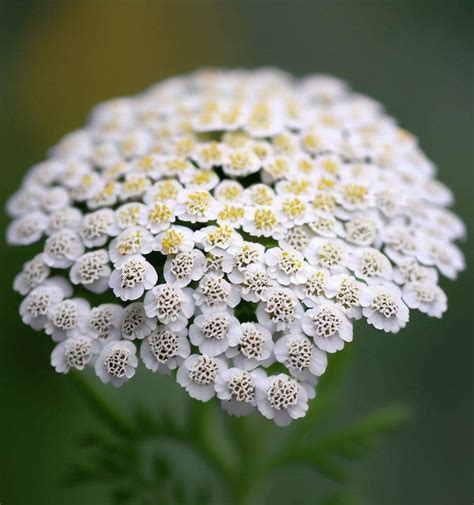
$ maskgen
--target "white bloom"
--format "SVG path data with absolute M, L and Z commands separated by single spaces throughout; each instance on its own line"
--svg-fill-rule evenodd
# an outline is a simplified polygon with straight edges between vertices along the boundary
M 438 281 L 438 275 L 436 269 L 421 266 L 415 258 L 407 257 L 398 264 L 394 271 L 393 276 L 395 282 L 399 284 L 404 284 L 407 282 L 420 282 L 429 281 L 435 283 Z
M 219 166 L 222 166 L 224 162 L 227 158 L 228 147 L 224 144 L 215 142 L 211 142 L 207 143 L 203 143 L 197 148 L 193 151 L 192 158 L 197 162 L 198 166 L 204 169 L 208 169 Z
M 370 193 L 370 182 L 361 183 L 357 181 L 354 180 L 350 181 L 346 181 L 341 185 L 340 190 L 336 193 L 336 197 L 341 206 L 345 209 L 351 211 L 365 209 L 373 204 L 373 199 Z
M 313 338 L 317 347 L 326 352 L 333 353 L 342 349 L 346 342 L 351 342 L 353 337 L 353 330 L 351 322 L 344 314 L 334 303 L 328 301 L 322 303 L 316 307 L 307 311 L 301 321 L 301 326 L 304 333 Z
M 208 191 L 195 189 L 182 191 L 178 196 L 177 203 L 175 210 L 175 213 L 178 218 L 183 221 L 188 221 L 192 223 L 201 222 L 206 222 L 215 219 L 217 214 L 217 203 Z
M 176 219 L 174 211 L 174 203 L 166 202 L 155 202 L 149 206 L 148 210 L 146 226 L 153 234 L 157 234 L 169 228 L 170 226 Z
M 285 216 L 290 219 L 290 224 L 295 224 L 294 219 L 298 220 L 303 215 L 308 211 L 311 210 L 311 206 L 305 206 L 311 200 L 314 195 L 314 189 L 311 178 L 298 175 L 293 178 L 281 180 L 275 184 L 275 189 L 278 197 L 276 202 Z M 301 221 L 299 224 L 303 224 Z
M 92 153 L 92 142 L 90 137 L 90 133 L 86 130 L 78 130 L 64 136 L 56 145 L 53 149 L 53 154 L 65 159 L 72 158 L 72 159 L 81 158 L 87 158 Z
M 323 289 L 326 297 L 333 300 L 345 313 L 349 318 L 360 319 L 362 316 L 362 312 L 360 304 L 360 293 L 364 285 L 353 277 L 345 274 L 339 274 L 330 277 L 326 282 Z
M 287 334 L 282 337 L 276 342 L 274 350 L 275 356 L 278 361 L 286 366 L 292 376 L 302 381 L 311 380 L 311 376 L 319 377 L 325 372 L 327 365 L 327 358 L 326 353 L 314 346 L 310 339 L 301 334 Z
M 88 333 L 99 339 L 102 342 L 107 342 L 113 340 L 118 340 L 122 337 L 121 328 L 124 310 L 120 305 L 114 304 L 103 304 L 92 309 L 90 316 Z
M 231 282 L 238 283 L 242 282 L 245 273 L 250 265 L 256 265 L 263 264 L 264 259 L 265 249 L 261 244 L 249 242 L 244 242 L 239 249 L 234 252 L 232 260 L 228 265 L 224 265 L 224 271 L 229 274 L 229 279 Z
M 109 279 L 112 271 L 109 265 L 109 255 L 105 249 L 90 252 L 85 254 L 76 260 L 70 271 L 70 278 L 72 283 L 76 285 L 82 284 L 87 289 L 95 293 L 104 293 L 109 287 Z
M 329 212 L 318 210 L 314 210 L 311 219 L 308 223 L 308 225 L 312 231 L 321 236 L 325 238 L 331 238 L 342 237 L 346 236 L 346 232 L 341 222 L 337 219 Z
M 245 191 L 245 195 L 247 203 L 254 206 L 272 206 L 276 197 L 275 192 L 271 187 L 265 184 L 255 184 L 248 187 Z
M 53 213 L 50 217 L 47 230 L 47 234 L 51 235 L 58 231 L 62 229 L 68 229 L 77 232 L 80 230 L 83 218 L 82 212 L 78 209 L 73 207 L 66 207 Z
M 356 277 L 364 280 L 368 283 L 379 283 L 392 280 L 393 275 L 393 271 L 391 263 L 385 255 L 376 249 L 372 248 L 364 248 L 360 249 L 354 250 L 348 264 L 349 269 L 353 272 Z
M 182 288 L 187 286 L 193 281 L 198 281 L 204 274 L 206 259 L 203 253 L 196 249 L 186 252 L 180 252 L 174 256 L 169 255 L 166 260 L 163 271 L 165 281 L 169 284 Z
M 189 337 L 192 344 L 198 347 L 201 353 L 212 357 L 222 354 L 228 349 L 230 342 L 240 338 L 241 330 L 239 320 L 227 310 L 215 311 L 197 316 L 189 329 Z
M 308 277 L 305 283 L 301 285 L 295 286 L 295 292 L 306 306 L 313 306 L 321 301 L 322 297 L 324 297 L 326 285 L 330 277 L 329 271 L 325 269 L 319 269 L 311 266 L 308 270 Z
M 154 372 L 158 371 L 159 373 L 167 374 L 172 370 L 176 369 L 190 354 L 191 350 L 189 342 L 187 338 L 187 329 L 183 329 L 179 331 L 172 331 L 166 326 L 158 326 L 149 336 L 144 339 L 140 349 L 140 355 L 146 367 Z
M 41 239 L 48 225 L 48 219 L 46 215 L 40 212 L 31 212 L 18 218 L 10 224 L 7 230 L 7 243 L 14 245 L 29 245 Z
M 110 237 L 118 235 L 120 231 L 116 219 L 114 211 L 110 209 L 101 209 L 89 214 L 85 215 L 80 228 L 80 234 L 84 243 L 88 248 L 104 246 L 108 241 Z
M 136 339 L 142 339 L 149 335 L 157 326 L 157 322 L 156 318 L 149 318 L 146 313 L 143 303 L 135 302 L 126 307 L 123 312 L 121 324 L 121 335 L 123 338 L 131 340 Z
M 443 313 L 447 310 L 447 299 L 446 295 L 440 287 L 433 283 L 412 282 L 414 283 L 409 283 L 404 286 L 402 295 L 403 299 L 410 309 L 416 309 L 433 317 L 441 318 Z
M 276 156 L 271 156 L 264 160 L 262 164 L 262 181 L 269 184 L 273 182 L 284 178 L 285 177 L 291 178 L 295 171 L 295 163 L 291 157 L 284 155 L 274 155 Z
M 219 202 L 217 208 L 217 216 L 216 220 L 219 225 L 227 225 L 235 228 L 239 228 L 243 224 L 245 216 L 245 208 L 244 204 L 237 203 L 233 203 Z
M 278 240 L 278 245 L 283 249 L 288 248 L 292 248 L 298 251 L 303 253 L 309 242 L 311 237 L 309 229 L 305 226 L 295 226 L 289 229 L 288 229 L 284 237 Z
M 145 312 L 149 318 L 157 317 L 160 322 L 167 325 L 173 331 L 179 331 L 183 329 L 187 326 L 188 320 L 194 314 L 194 302 L 192 289 L 186 288 L 181 288 L 166 284 L 162 284 L 155 287 L 146 294 L 144 302 Z
M 54 341 L 61 341 L 69 337 L 73 337 L 83 335 L 87 330 L 90 314 L 90 304 L 85 300 L 81 298 L 63 300 L 49 309 L 48 316 L 48 320 L 45 325 L 45 330 L 47 334 L 51 335 Z
M 277 213 L 279 220 L 285 228 L 290 228 L 296 225 L 302 225 L 309 222 L 312 214 L 310 204 L 298 196 L 285 195 L 277 198 L 276 204 L 278 211 Z
M 83 243 L 78 234 L 67 229 L 63 229 L 54 233 L 46 240 L 43 257 L 46 264 L 52 268 L 56 268 L 65 269 L 71 267 L 78 258 L 84 254 L 85 248 Z
M 466 236 L 466 227 L 462 220 L 451 211 L 444 208 L 431 208 L 430 211 L 429 218 L 432 223 L 432 226 L 438 230 L 441 238 L 449 240 L 455 240 L 463 238 Z
M 94 196 L 102 190 L 105 184 L 105 183 L 98 173 L 91 171 L 89 171 L 81 177 L 79 181 L 71 188 L 70 192 L 71 196 L 75 201 L 80 202 L 86 201 Z
M 144 196 L 143 202 L 149 206 L 156 202 L 176 202 L 178 195 L 183 191 L 183 187 L 177 180 L 173 179 L 165 179 L 155 183 L 152 187 L 148 189 Z
M 48 317 L 50 310 L 58 305 L 64 298 L 69 298 L 72 294 L 72 288 L 68 281 L 62 277 L 54 277 L 47 280 L 41 285 L 30 292 L 20 305 L 20 314 L 24 323 L 31 326 L 35 330 L 43 329 L 48 321 Z
M 232 261 L 231 256 L 226 255 L 225 257 L 223 253 L 213 253 L 209 252 L 205 254 L 205 258 L 206 262 L 204 268 L 204 272 L 207 273 L 212 272 L 220 274 L 224 272 L 225 263 L 227 264 Z
M 128 229 L 123 232 L 115 239 L 110 243 L 109 250 L 110 258 L 114 265 L 119 266 L 127 259 L 132 256 L 149 254 L 153 249 L 153 236 L 146 230 L 142 227 L 137 226 Z
M 17 193 L 7 201 L 7 213 L 13 218 L 5 236 L 10 244 L 29 245 L 38 242 L 40 248 L 15 278 L 14 287 L 24 298 L 19 311 L 24 322 L 37 330 L 44 329 L 62 342 L 53 350 L 52 364 L 60 374 L 94 364 L 100 379 L 118 386 L 133 375 L 138 364 L 134 340 L 141 340 L 140 354 L 145 367 L 164 374 L 178 368 L 177 379 L 195 399 L 208 400 L 217 393 L 223 409 L 233 415 L 245 415 L 256 409 L 282 426 L 304 415 L 327 363 L 326 353 L 341 350 L 352 338 L 352 321 L 364 317 L 378 329 L 395 332 L 407 324 L 410 307 L 439 318 L 447 308 L 446 294 L 438 287 L 439 274 L 455 279 L 466 263 L 455 241 L 465 235 L 465 224 L 447 208 L 454 201 L 450 190 L 436 180 L 436 168 L 420 148 L 415 136 L 399 128 L 378 102 L 351 91 L 343 81 L 321 74 L 301 79 L 273 69 L 227 71 L 214 69 L 166 80 L 138 96 L 111 100 L 96 107 L 85 127 L 64 137 L 48 154 L 49 158 L 31 168 Z M 286 373 L 267 377 L 266 371 L 275 369 Z M 85 298 L 95 300 L 92 309 Z M 62 268 L 63 277 L 53 277 Z
M 122 229 L 126 229 L 132 226 L 144 226 L 147 222 L 147 216 L 148 210 L 147 206 L 141 203 L 137 203 L 130 203 L 120 206 L 115 212 L 116 217 L 118 225 Z
M 294 379 L 284 374 L 262 378 L 257 377 L 257 389 L 256 394 L 257 402 L 257 406 L 262 415 L 269 419 L 273 419 L 276 425 L 281 427 L 288 426 L 292 420 L 304 417 L 308 408 L 308 396 L 303 386 Z
M 34 183 L 25 183 L 24 181 L 22 188 L 7 200 L 6 209 L 9 216 L 13 218 L 17 218 L 29 213 L 30 212 L 38 210 L 40 205 L 40 200 L 44 190 L 38 185 Z
M 233 367 L 234 368 L 225 369 L 219 373 L 215 380 L 215 389 L 218 397 L 221 401 L 221 406 L 229 415 L 233 415 L 238 417 L 248 415 L 255 409 L 257 401 L 256 398 L 256 378 L 264 379 L 265 375 L 264 371 L 260 369 L 256 369 L 252 371 L 248 371 Z
M 212 226 L 206 227 L 194 232 L 194 240 L 197 246 L 202 246 L 205 252 L 213 252 L 219 254 L 220 252 L 227 251 L 232 254 L 242 247 L 243 243 L 242 236 L 231 227 L 227 225 L 220 226 Z
M 250 207 L 246 209 L 246 213 L 243 225 L 243 228 L 246 232 L 255 237 L 271 237 L 275 239 L 283 237 L 285 228 L 279 220 L 277 213 L 271 206 L 265 205 L 260 205 L 256 207 Z
M 257 310 L 257 316 L 259 323 L 271 331 L 275 331 L 290 330 L 299 324 L 299 320 L 303 312 L 303 309 L 295 294 L 290 289 L 286 288 L 270 287 L 263 291 L 261 298 L 262 302 L 259 303 Z
M 227 307 L 234 308 L 239 302 L 241 297 L 238 289 L 226 281 L 221 274 L 211 272 L 204 275 L 200 281 L 198 286 L 194 294 L 196 304 L 204 313 L 219 310 L 223 310 Z
M 255 323 L 242 323 L 240 326 L 240 331 L 236 331 L 231 335 L 229 335 L 229 343 L 230 347 L 225 355 L 232 358 L 235 365 L 240 368 L 246 370 L 252 370 L 259 366 L 269 367 L 274 361 L 273 354 L 274 343 L 272 339 L 272 334 L 262 325 Z
M 396 225 L 388 229 L 385 229 L 383 233 L 383 240 L 385 244 L 384 252 L 394 263 L 398 264 L 404 260 L 406 256 L 416 256 L 418 247 L 417 240 L 411 231 L 404 226 L 400 225 Z
M 70 203 L 70 199 L 69 192 L 65 189 L 61 187 L 55 187 L 50 189 L 43 194 L 40 201 L 40 206 L 42 210 L 48 214 L 51 214 L 60 210 L 67 207 Z
M 180 156 L 176 157 L 176 156 L 164 155 L 160 160 L 163 168 L 164 174 L 168 176 L 176 177 L 182 182 L 184 182 L 184 179 L 188 179 L 192 175 L 194 171 L 194 167 L 190 161 Z
M 95 371 L 100 380 L 104 383 L 110 383 L 115 387 L 119 387 L 134 376 L 138 364 L 138 360 L 136 354 L 136 347 L 132 342 L 120 340 L 121 341 L 111 341 L 104 346 L 95 364 Z
M 152 289 L 156 285 L 158 278 L 157 272 L 152 265 L 139 255 L 135 255 L 129 257 L 122 262 L 121 266 L 115 269 L 112 273 L 109 280 L 109 286 L 112 288 L 115 295 L 125 301 L 130 300 L 135 300 L 141 297 L 145 291 Z
M 35 183 L 42 186 L 49 186 L 55 183 L 60 175 L 63 168 L 62 164 L 58 160 L 50 159 L 35 165 L 30 169 L 26 178 L 26 183 Z
M 180 252 L 186 252 L 191 251 L 194 247 L 193 232 L 188 228 L 181 226 L 172 226 L 165 231 L 159 234 L 155 239 L 153 249 L 160 252 L 165 255 L 176 254 Z
M 309 243 L 305 251 L 305 255 L 309 263 L 318 267 L 328 269 L 333 273 L 345 272 L 349 259 L 349 250 L 342 240 L 333 240 L 314 237 Z
M 73 158 L 64 162 L 65 164 L 63 169 L 59 175 L 59 182 L 63 184 L 66 188 L 72 189 L 78 186 L 83 178 L 86 177 L 89 172 L 89 164 L 84 161 L 77 159 Z
M 122 201 L 131 200 L 137 198 L 142 197 L 145 192 L 151 185 L 151 180 L 147 177 L 141 174 L 132 173 L 126 175 L 126 179 L 121 186 L 120 197 Z
M 346 229 L 345 237 L 346 241 L 364 247 L 375 245 L 378 239 L 379 231 L 382 225 L 379 219 L 370 214 L 357 214 L 351 218 L 348 222 L 345 223 L 345 231 Z
M 178 383 L 185 388 L 188 393 L 192 398 L 202 401 L 209 401 L 215 394 L 215 382 L 219 372 L 225 371 L 226 366 L 224 362 L 218 358 L 210 357 L 205 355 L 191 354 L 182 364 L 179 368 L 176 377 Z
M 364 288 L 361 292 L 360 304 L 361 303 L 363 315 L 367 318 L 368 323 L 373 325 L 377 329 L 389 332 L 396 333 L 407 324 L 409 317 L 409 311 L 407 307 L 403 302 L 398 289 L 390 285 L 376 285 L 372 284 Z
M 442 274 L 451 279 L 456 279 L 458 272 L 465 268 L 465 261 L 463 255 L 458 247 L 446 241 L 438 240 L 428 239 L 422 242 L 423 246 L 418 254 L 419 261 L 425 265 L 431 266 L 435 266 Z
M 65 374 L 69 372 L 71 368 L 81 371 L 89 364 L 94 364 L 95 360 L 101 349 L 100 343 L 96 340 L 84 335 L 69 338 L 59 343 L 54 349 L 51 355 L 51 365 L 55 368 L 56 372 Z
M 214 196 L 217 201 L 229 203 L 243 203 L 244 199 L 245 191 L 243 186 L 239 182 L 232 180 L 227 180 L 225 179 L 218 184 L 214 190 Z
M 250 108 L 249 107 L 246 125 L 246 131 L 251 135 L 257 137 L 271 137 L 283 131 L 284 127 L 284 121 L 282 108 L 282 104 L 277 100 L 271 101 L 264 100 L 258 101 Z
M 305 283 L 308 277 L 309 273 L 308 265 L 305 263 L 303 255 L 299 252 L 295 250 L 283 250 L 277 247 L 266 250 L 265 257 L 265 262 L 267 266 L 267 270 L 269 277 L 276 280 L 280 284 L 285 286 L 290 285 L 296 285 Z
M 267 289 L 276 285 L 276 282 L 271 279 L 268 274 L 267 271 L 263 265 L 256 263 L 251 263 L 242 274 L 235 270 L 228 274 L 228 277 L 230 281 L 236 284 L 241 284 L 241 296 L 244 301 L 257 302 L 262 299 L 262 293 Z
M 117 203 L 121 189 L 121 183 L 116 181 L 111 180 L 111 181 L 106 182 L 102 189 L 93 196 L 87 200 L 87 205 L 89 209 L 98 209 L 104 207 L 113 207 Z
M 50 270 L 43 260 L 43 255 L 39 254 L 31 260 L 24 264 L 22 272 L 15 277 L 14 285 L 14 289 L 21 294 L 24 295 L 28 294 L 31 290 L 43 283 L 50 275 Z
M 256 172 L 260 169 L 261 163 L 258 157 L 249 149 L 242 148 L 240 149 L 228 150 L 223 166 L 224 173 L 232 177 L 243 177 Z

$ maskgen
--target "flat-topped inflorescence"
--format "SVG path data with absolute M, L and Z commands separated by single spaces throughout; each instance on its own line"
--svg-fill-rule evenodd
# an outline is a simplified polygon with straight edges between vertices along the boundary
M 10 245 L 42 244 L 15 279 L 15 289 L 25 298 L 19 310 L 24 323 L 49 334 L 57 344 L 50 360 L 58 373 L 94 367 L 99 380 L 119 386 L 133 377 L 140 360 L 151 372 L 172 373 L 192 397 L 205 402 L 216 395 L 227 413 L 240 416 L 256 410 L 282 426 L 305 415 L 319 378 L 326 370 L 328 353 L 338 352 L 353 339 L 353 320 L 364 319 L 377 329 L 396 333 L 408 323 L 410 308 L 440 318 L 447 307 L 446 295 L 438 285 L 439 273 L 452 279 L 465 267 L 462 254 L 453 242 L 465 234 L 463 222 L 447 208 L 454 200 L 449 190 L 435 178 L 435 167 L 421 151 L 414 136 L 398 127 L 377 102 L 351 91 L 343 81 L 322 74 L 299 79 L 274 69 L 201 72 L 164 81 L 135 97 L 114 99 L 96 107 L 85 127 L 66 136 L 51 151 L 48 159 L 32 168 L 6 208 L 13 219 L 6 236 Z

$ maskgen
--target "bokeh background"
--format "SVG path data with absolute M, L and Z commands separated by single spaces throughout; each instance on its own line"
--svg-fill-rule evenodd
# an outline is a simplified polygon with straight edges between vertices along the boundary
M 44 157 L 46 151 L 60 136 L 82 124 L 92 104 L 112 96 L 136 93 L 156 80 L 204 66 L 277 66 L 300 75 L 314 71 L 334 74 L 349 81 L 354 88 L 381 101 L 405 128 L 417 134 L 422 146 L 439 167 L 439 178 L 453 189 L 456 196 L 455 210 L 471 225 L 473 221 L 473 120 L 472 1 L 384 0 L 183 1 L 66 0 L 62 1 L 0 0 L 0 203 L 17 188 L 27 168 Z M 443 505 L 472 503 L 472 413 L 473 272 L 471 267 L 456 282 L 444 283 L 451 305 L 442 322 L 413 313 L 413 322 L 401 333 L 391 337 L 367 330 L 358 333 L 339 392 L 340 416 L 348 421 L 367 411 L 394 401 L 412 406 L 413 419 L 379 451 L 355 469 L 346 489 L 365 504 L 388 505 Z M 76 456 L 76 439 L 94 420 L 69 379 L 57 376 L 48 364 L 52 344 L 44 335 L 36 334 L 21 324 L 17 310 L 20 299 L 10 289 L 16 271 L 29 256 L 27 251 L 8 248 L 0 241 L 0 502 L 4 505 L 107 505 L 102 488 L 69 488 L 62 483 L 68 465 Z M 311 503 L 311 491 L 300 472 L 281 478 L 272 503 Z M 141 374 L 134 385 L 117 392 L 104 387 L 103 392 L 113 401 L 126 405 L 133 397 L 151 395 Z M 2 235 L 8 220 L 0 215 Z M 469 260 L 468 242 L 461 245 Z

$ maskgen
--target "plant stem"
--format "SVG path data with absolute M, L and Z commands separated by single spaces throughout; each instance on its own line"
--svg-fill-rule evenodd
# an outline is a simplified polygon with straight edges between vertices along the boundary
M 116 432 L 123 436 L 129 436 L 133 434 L 134 430 L 121 415 L 121 414 L 116 411 L 90 383 L 87 379 L 84 374 L 74 372 L 69 375 L 78 389 L 89 405 L 97 415 L 111 427 Z
M 241 458 L 239 468 L 230 485 L 230 490 L 232 494 L 232 502 L 236 505 L 264 505 L 265 482 L 266 476 L 264 460 L 265 458 L 265 449 L 267 441 L 267 425 L 264 423 L 256 423 L 257 419 L 253 416 L 248 418 L 230 419 L 231 422 L 240 442 L 239 446 L 241 454 Z

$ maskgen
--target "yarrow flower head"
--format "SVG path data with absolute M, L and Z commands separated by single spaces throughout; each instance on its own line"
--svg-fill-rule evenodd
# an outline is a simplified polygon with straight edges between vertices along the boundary
M 24 298 L 19 311 L 24 323 L 51 336 L 55 343 L 50 362 L 58 373 L 92 369 L 101 381 L 117 387 L 132 379 L 140 363 L 150 371 L 172 375 L 191 397 L 204 402 L 216 397 L 227 414 L 239 416 L 257 412 L 282 427 L 305 415 L 319 380 L 328 365 L 328 354 L 339 351 L 354 339 L 353 322 L 362 319 L 377 329 L 395 333 L 407 325 L 411 309 L 440 318 L 447 308 L 447 296 L 438 284 L 441 275 L 454 279 L 464 267 L 464 257 L 454 242 L 466 234 L 462 221 L 447 208 L 454 201 L 449 189 L 435 179 L 434 164 L 423 154 L 415 137 L 400 128 L 374 101 L 352 92 L 343 81 L 319 75 L 298 79 L 277 70 L 249 71 L 206 70 L 165 81 L 136 96 L 99 104 L 84 128 L 61 139 L 46 161 L 32 167 L 18 192 L 6 204 L 12 220 L 6 235 L 10 245 L 40 245 L 15 278 L 14 289 Z

